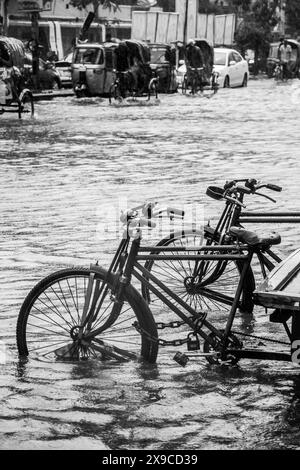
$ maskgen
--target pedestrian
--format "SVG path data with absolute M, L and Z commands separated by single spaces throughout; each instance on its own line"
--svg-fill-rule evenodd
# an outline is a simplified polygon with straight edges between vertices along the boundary
M 291 46 L 288 43 L 287 39 L 283 38 L 281 38 L 281 43 L 279 47 L 278 53 L 278 57 L 280 62 L 280 64 L 282 67 L 282 77 L 283 79 L 288 78 L 289 66 L 291 60 L 292 50 Z

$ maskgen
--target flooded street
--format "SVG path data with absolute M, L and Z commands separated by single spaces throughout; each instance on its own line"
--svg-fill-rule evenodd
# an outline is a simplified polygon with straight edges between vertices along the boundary
M 0 415 L 1 449 L 143 449 L 147 450 L 258 449 L 300 449 L 300 369 L 288 363 L 241 361 L 237 367 L 225 368 L 210 366 L 205 359 L 190 361 L 184 369 L 171 359 L 176 351 L 161 351 L 155 366 L 132 362 L 123 364 L 105 364 L 95 360 L 77 363 L 46 362 L 30 359 L 26 362 L 19 362 L 16 348 L 15 331 L 18 312 L 25 297 L 37 281 L 56 270 L 74 265 L 87 266 L 97 260 L 106 267 L 118 242 L 113 225 L 120 202 L 127 199 L 130 207 L 151 198 L 178 207 L 195 203 L 203 205 L 205 221 L 221 213 L 222 204 L 205 196 L 207 185 L 222 185 L 227 179 L 251 177 L 283 186 L 283 192 L 270 194 L 278 200 L 276 206 L 265 199 L 249 198 L 248 209 L 300 210 L 300 166 L 299 162 L 300 80 L 279 86 L 272 80 L 251 80 L 247 88 L 221 90 L 211 99 L 178 95 L 160 95 L 160 103 L 110 107 L 107 100 L 66 98 L 36 103 L 37 118 L 31 121 L 19 122 L 17 118 L 6 115 L 0 116 L 0 173 L 1 253 L 0 276 L 1 289 L 0 334 Z M 300 245 L 300 226 L 277 225 L 271 228 L 280 231 L 283 240 L 279 250 L 284 257 Z M 263 311 L 251 319 L 254 334 L 267 333 L 273 331 Z

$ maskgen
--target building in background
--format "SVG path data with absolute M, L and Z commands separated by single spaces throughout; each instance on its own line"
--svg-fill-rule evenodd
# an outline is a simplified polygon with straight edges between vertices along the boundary
M 98 17 L 92 24 L 88 33 L 88 39 L 92 41 L 103 42 L 109 37 L 115 37 L 119 39 L 131 38 L 134 12 L 144 11 L 149 13 L 160 12 L 167 12 L 178 15 L 178 30 L 175 35 L 179 40 L 183 41 L 196 36 L 204 36 L 216 44 L 231 45 L 236 25 L 236 18 L 233 14 L 232 0 L 121 0 L 119 9 L 115 12 L 102 7 L 98 7 Z M 44 5 L 44 11 L 40 11 L 39 22 L 39 41 L 42 47 L 41 55 L 46 56 L 47 52 L 54 51 L 59 59 L 63 59 L 72 49 L 79 34 L 84 21 L 92 7 L 80 10 L 69 5 L 69 0 L 35 0 Z M 30 15 L 19 8 L 22 0 L 0 0 L 0 25 L 2 20 L 4 34 L 15 37 L 27 42 L 32 39 L 32 31 Z M 285 0 L 282 0 L 278 13 L 280 21 L 277 27 L 280 31 L 284 31 L 284 12 Z M 213 7 L 218 7 L 219 15 L 212 15 Z M 174 24 L 175 20 L 172 15 L 168 15 Z M 166 20 L 160 22 L 163 26 Z
M 41 56 L 46 56 L 49 51 L 54 51 L 60 59 L 64 58 L 72 49 L 78 36 L 84 21 L 92 7 L 81 10 L 69 5 L 69 0 L 38 0 L 32 3 L 40 3 L 44 9 L 39 15 L 39 41 L 42 47 L 41 52 Z M 92 24 L 88 34 L 88 40 L 102 42 L 106 40 L 107 35 L 121 39 L 131 38 L 132 13 L 135 9 L 142 10 L 142 9 L 149 10 L 146 4 L 143 6 L 141 1 L 139 6 L 139 0 L 122 0 L 120 7 L 116 12 L 105 9 L 100 5 L 98 9 L 98 17 Z M 25 42 L 29 42 L 32 38 L 31 14 L 25 12 L 21 5 L 31 3 L 18 0 L 0 0 L 0 14 L 5 35 L 15 37 Z M 175 0 L 157 0 L 154 6 L 150 8 L 151 11 L 163 11 L 168 8 L 175 9 Z M 7 12 L 5 7 L 7 4 Z

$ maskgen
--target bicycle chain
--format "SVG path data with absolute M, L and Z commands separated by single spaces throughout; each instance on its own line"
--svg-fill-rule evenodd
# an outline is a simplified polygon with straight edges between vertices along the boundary
M 277 344 L 288 345 L 289 347 L 290 343 L 285 342 L 273 339 L 266 337 L 262 337 L 254 335 L 244 333 L 231 330 L 233 334 L 248 337 L 264 341 L 271 342 L 272 342 Z
M 155 342 L 159 344 L 159 345 L 163 347 L 168 346 L 180 346 L 187 343 L 188 342 L 188 338 L 184 339 L 169 340 L 165 340 L 160 338 L 156 338 L 152 336 L 146 331 L 142 328 L 141 329 L 140 325 L 136 322 L 135 321 L 133 325 L 140 334 L 142 333 L 153 342 Z M 171 322 L 174 323 L 182 323 L 180 322 Z
M 183 321 L 172 321 L 174 322 L 165 323 L 159 322 L 161 323 L 156 323 L 157 330 L 158 329 L 173 328 L 177 328 L 187 323 Z
M 152 341 L 157 342 L 161 347 L 168 346 L 180 346 L 188 343 L 190 337 L 184 338 L 186 339 L 166 340 L 152 337 L 148 332 L 141 328 L 136 321 L 133 325 L 139 333 L 143 333 L 146 336 Z M 156 323 L 156 327 L 161 330 L 166 328 L 170 328 L 175 329 L 187 324 L 185 321 L 171 321 L 173 322 L 166 323 L 160 322 Z M 197 330 L 201 329 L 201 328 L 206 317 L 208 313 L 202 313 L 201 317 L 194 319 L 195 323 L 195 326 Z M 195 329 L 192 333 L 197 334 Z
M 189 339 L 187 338 L 183 339 L 169 340 L 165 340 L 160 338 L 156 338 L 150 335 L 148 332 L 141 328 L 136 321 L 133 325 L 140 334 L 142 333 L 153 342 L 157 342 L 160 346 L 164 347 L 169 346 L 180 346 L 188 343 Z M 238 335 L 264 341 L 266 341 L 289 346 L 291 344 L 289 343 L 269 338 L 256 336 L 248 334 L 235 331 L 232 331 L 232 333 Z M 171 328 L 175 328 L 182 325 L 186 322 L 177 322 L 171 322 L 168 324 L 160 323 L 156 324 L 158 329 L 164 329 L 170 325 L 176 324 L 176 326 L 170 326 Z M 161 328 L 157 325 L 163 325 Z

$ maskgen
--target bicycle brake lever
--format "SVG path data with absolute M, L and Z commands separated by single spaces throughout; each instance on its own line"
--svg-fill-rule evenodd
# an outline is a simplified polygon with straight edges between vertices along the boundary
M 266 195 L 262 193 L 257 192 L 254 194 L 256 194 L 265 198 L 273 202 L 274 203 L 278 202 L 277 201 L 269 196 Z

